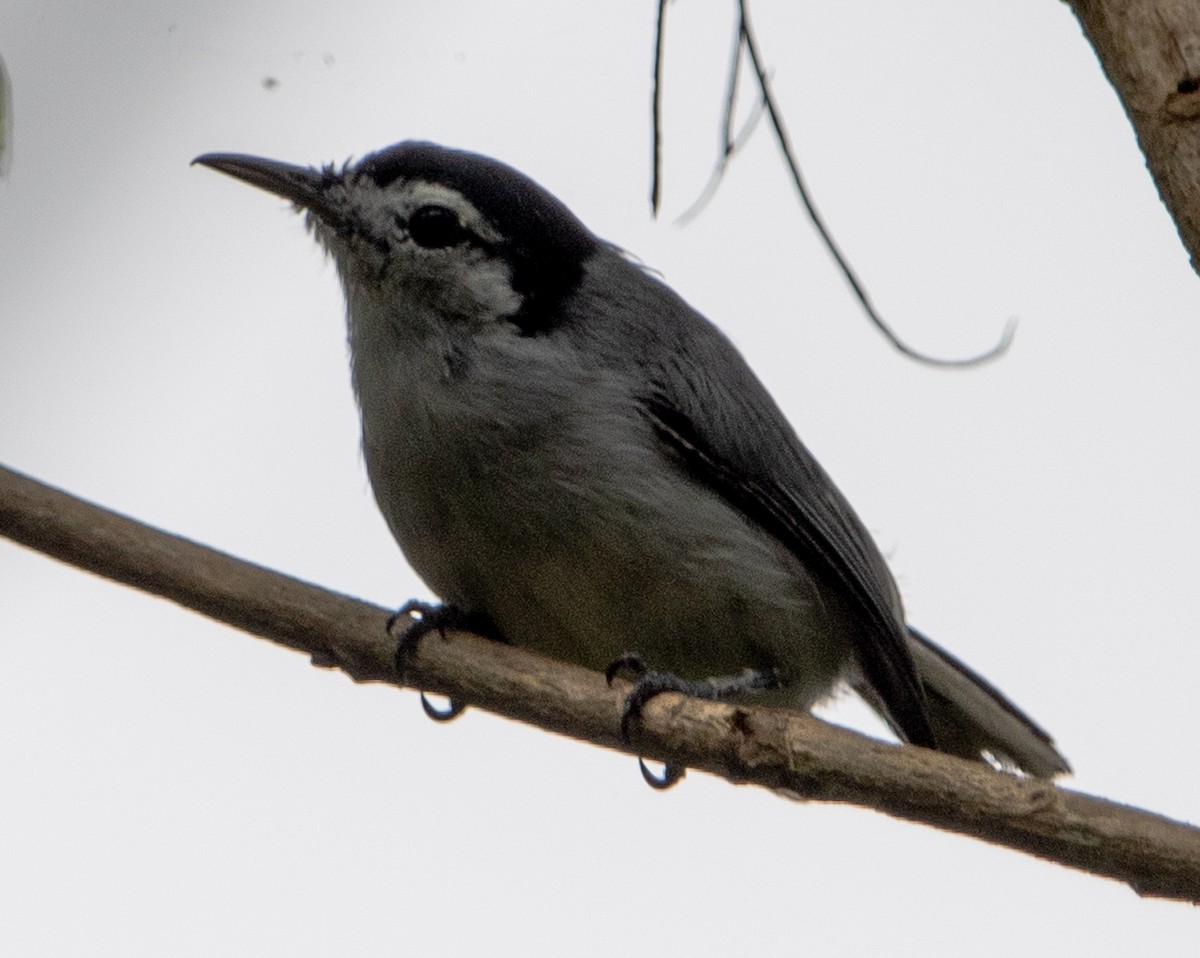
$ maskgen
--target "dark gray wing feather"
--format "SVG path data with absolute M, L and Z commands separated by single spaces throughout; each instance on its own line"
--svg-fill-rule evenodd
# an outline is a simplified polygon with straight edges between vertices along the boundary
M 604 246 L 588 261 L 583 283 L 557 329 L 600 374 L 624 379 L 669 462 L 709 488 L 798 557 L 840 600 L 852 617 L 851 635 L 861 674 L 853 684 L 903 739 L 978 760 L 984 753 L 1032 774 L 1051 777 L 1069 769 L 1045 732 L 985 680 L 907 627 L 899 594 L 885 562 L 858 517 L 805 446 L 740 354 L 724 335 L 662 283 L 628 261 L 614 247 Z
M 666 360 L 642 400 L 642 410 L 672 457 L 697 480 L 712 488 L 751 521 L 773 535 L 808 566 L 837 587 L 858 620 L 852 636 L 862 673 L 876 692 L 894 726 L 913 744 L 937 747 L 928 717 L 923 689 L 907 644 L 906 630 L 896 590 L 881 556 L 854 512 L 794 432 L 779 409 L 733 346 L 703 319 L 683 351 Z

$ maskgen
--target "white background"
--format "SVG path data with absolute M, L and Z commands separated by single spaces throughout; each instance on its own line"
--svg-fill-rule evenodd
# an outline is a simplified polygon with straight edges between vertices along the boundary
M 1114 95 L 1065 4 L 1030 0 L 999 5 L 757 2 L 755 19 L 798 150 L 821 207 L 883 310 L 914 346 L 949 357 L 986 349 L 1011 315 L 1021 322 L 1010 356 L 975 372 L 929 370 L 897 356 L 866 324 L 795 203 L 764 125 L 703 215 L 686 229 L 673 224 L 702 186 L 714 157 L 732 17 L 729 3 L 675 3 L 669 14 L 665 218 L 647 214 L 652 3 L 2 2 L 0 48 L 13 82 L 15 122 L 11 172 L 0 184 L 0 461 L 88 498 L 266 565 L 390 606 L 423 594 L 377 517 L 360 460 L 336 277 L 285 203 L 188 162 L 202 151 L 244 151 L 301 163 L 346 159 L 405 138 L 425 138 L 502 157 L 556 192 L 598 233 L 632 250 L 731 334 L 870 527 L 897 572 L 913 621 L 989 677 L 1051 729 L 1078 772 L 1068 785 L 1186 819 L 1200 814 L 1197 760 L 1200 289 Z M 426 721 L 413 693 L 361 686 L 277 648 L 0 541 L 0 946 L 7 955 L 775 954 L 824 955 L 1190 954 L 1200 918 L 1186 905 L 1140 900 L 1126 887 L 983 844 L 842 807 L 797 804 L 694 774 L 666 795 L 645 788 L 632 760 L 473 712 L 448 727 Z

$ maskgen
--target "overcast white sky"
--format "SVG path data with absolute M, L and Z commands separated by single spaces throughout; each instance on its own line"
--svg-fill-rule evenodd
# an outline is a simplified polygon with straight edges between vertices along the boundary
M 756 21 L 795 140 L 820 205 L 883 310 L 914 346 L 951 357 L 988 347 L 1011 315 L 1021 322 L 1010 356 L 976 372 L 928 370 L 897 356 L 868 328 L 795 204 L 765 127 L 737 161 L 710 208 L 686 229 L 672 223 L 702 187 L 715 151 L 732 4 L 675 3 L 669 16 L 665 213 L 657 223 L 647 213 L 653 3 L 420 2 L 6 3 L 0 4 L 0 50 L 12 78 L 15 119 L 11 172 L 0 184 L 0 462 L 156 525 L 386 606 L 425 594 L 377 517 L 360 458 L 336 277 L 284 203 L 188 162 L 206 150 L 245 151 L 302 163 L 345 159 L 408 137 L 430 139 L 502 157 L 556 192 L 598 233 L 635 252 L 733 337 L 866 521 L 893 565 L 914 622 L 988 676 L 1053 732 L 1078 772 L 1068 785 L 1190 820 L 1200 815 L 1198 733 L 1200 290 L 1115 97 L 1065 4 L 1033 0 L 998 5 L 756 2 Z M 10 955 L 754 954 L 840 955 L 1185 954 L 1196 946 L 1196 912 L 1024 856 L 851 808 L 798 804 L 695 774 L 666 795 L 645 788 L 632 760 L 473 712 L 448 727 L 426 721 L 413 693 L 360 686 L 303 658 L 0 541 L 0 942 Z

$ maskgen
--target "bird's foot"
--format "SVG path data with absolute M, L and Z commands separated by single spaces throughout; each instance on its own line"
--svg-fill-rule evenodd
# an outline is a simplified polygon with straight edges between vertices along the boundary
M 420 641 L 425 635 L 435 631 L 444 639 L 446 628 L 470 627 L 469 617 L 452 605 L 427 603 L 419 600 L 409 600 L 388 621 L 387 628 L 389 635 L 396 637 L 395 666 L 398 675 L 404 677 L 409 663 Z M 430 719 L 440 722 L 447 722 L 461 715 L 467 704 L 449 697 L 447 708 L 440 709 L 431 703 L 425 692 L 421 690 L 420 697 L 423 710 Z M 411 620 L 401 628 L 404 619 Z
M 713 701 L 723 700 L 737 695 L 758 693 L 781 687 L 782 681 L 776 669 L 747 669 L 735 675 L 713 677 L 701 680 L 685 679 L 670 673 L 649 671 L 643 659 L 635 653 L 627 652 L 612 662 L 605 670 L 606 679 L 610 685 L 615 677 L 624 670 L 636 675 L 632 688 L 625 698 L 621 714 L 621 737 L 629 743 L 632 729 L 641 719 L 644 707 L 651 699 L 665 692 L 675 692 Z M 686 768 L 666 763 L 660 776 L 649 770 L 643 759 L 639 756 L 639 765 L 644 779 L 651 787 L 662 790 L 676 784 L 685 774 Z

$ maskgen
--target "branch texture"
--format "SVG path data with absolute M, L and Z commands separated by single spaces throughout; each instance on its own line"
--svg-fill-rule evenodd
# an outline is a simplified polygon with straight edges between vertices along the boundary
M 1161 198 L 1174 219 L 1195 271 L 1200 272 L 1200 5 L 1193 0 L 1068 0 L 1128 115 Z
M 404 680 L 393 670 L 394 643 L 385 632 L 388 610 L 296 580 L 136 522 L 0 467 L 0 535 L 73 565 L 173 601 L 222 622 L 310 655 L 315 665 L 340 669 L 357 681 L 378 681 L 427 689 L 516 720 L 585 741 L 713 773 L 736 783 L 757 784 L 793 798 L 848 803 L 989 841 L 1127 883 L 1140 894 L 1200 902 L 1200 829 L 1147 812 L 916 747 L 890 745 L 791 711 L 710 703 L 667 693 L 649 702 L 634 746 L 621 742 L 618 719 L 625 687 L 608 688 L 602 675 L 458 631 L 422 642 Z

